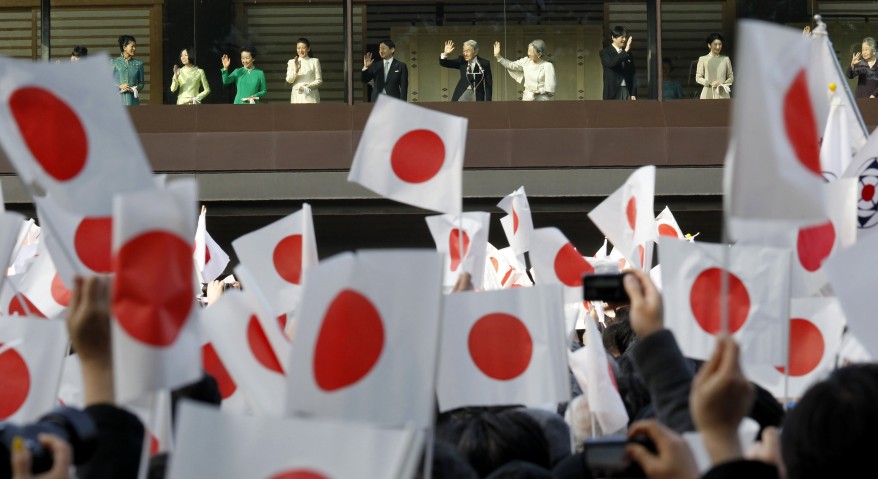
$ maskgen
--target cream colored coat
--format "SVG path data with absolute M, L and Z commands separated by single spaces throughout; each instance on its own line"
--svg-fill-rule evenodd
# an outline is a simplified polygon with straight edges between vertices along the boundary
M 293 85 L 291 93 L 291 103 L 295 104 L 306 103 L 320 103 L 319 86 L 323 83 L 320 63 L 317 58 L 305 57 L 307 58 L 299 58 L 300 65 L 298 71 L 296 70 L 295 59 L 289 60 L 286 75 L 286 82 Z
M 699 58 L 696 73 L 696 82 L 704 87 L 701 93 L 700 99 L 729 99 L 730 97 L 724 88 L 715 89 L 710 86 L 712 82 L 719 81 L 721 85 L 732 86 L 734 78 L 732 67 L 729 57 L 724 55 L 717 57 L 708 54 Z M 711 61 L 713 58 L 715 67 L 711 69 Z

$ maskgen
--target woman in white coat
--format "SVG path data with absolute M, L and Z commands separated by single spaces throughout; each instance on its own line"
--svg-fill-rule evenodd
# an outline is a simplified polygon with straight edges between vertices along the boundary
M 723 43 L 723 36 L 718 33 L 712 33 L 705 39 L 710 53 L 699 58 L 696 73 L 696 82 L 703 86 L 700 99 L 729 99 L 734 77 L 731 63 L 729 57 L 721 54 Z
M 310 57 L 310 43 L 308 39 L 304 38 L 299 38 L 296 45 L 297 57 L 288 61 L 286 77 L 286 82 L 292 85 L 291 98 L 291 103 L 295 104 L 302 103 L 320 103 L 319 87 L 322 83 L 322 73 L 319 59 Z

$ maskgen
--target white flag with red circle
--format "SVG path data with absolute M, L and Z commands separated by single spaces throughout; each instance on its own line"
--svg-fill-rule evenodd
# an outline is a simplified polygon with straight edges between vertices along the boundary
M 570 369 L 587 398 L 590 411 L 594 414 L 602 432 L 609 434 L 625 429 L 628 425 L 629 417 L 623 401 L 620 395 L 613 371 L 608 361 L 606 352 L 596 322 L 589 317 L 586 317 L 585 332 L 585 346 L 574 352 L 568 352 Z
M 172 409 L 172 392 L 168 389 L 162 389 L 144 396 L 135 401 L 126 404 L 126 408 L 136 415 L 145 428 L 146 454 L 150 458 L 161 453 L 173 453 L 174 443 Z
M 54 408 L 67 349 L 67 333 L 66 324 L 62 321 L 49 321 L 26 317 L 9 317 L 0 319 L 0 421 L 22 424 L 33 421 Z
M 662 262 L 662 286 L 665 324 L 674 334 L 685 356 L 697 359 L 708 359 L 713 352 L 717 336 L 723 331 L 722 298 L 723 282 L 727 281 L 726 309 L 727 332 L 740 344 L 743 360 L 751 363 L 775 365 L 781 363 L 783 354 L 781 350 L 789 308 L 790 250 L 762 247 L 697 243 L 660 237 L 659 246 Z
M 565 314 L 562 307 L 560 287 L 555 284 L 501 291 L 456 293 L 445 297 L 437 387 L 437 395 L 441 412 L 461 407 L 516 404 L 531 405 L 561 402 L 569 399 L 570 395 L 566 358 Z
M 0 235 L 0 271 L 5 272 L 12 259 L 13 251 L 18 243 L 20 227 L 24 221 L 24 217 L 19 213 L 4 211 L 0 213 L 0 231 L 2 231 L 2 235 Z
M 765 388 L 776 397 L 787 398 L 801 397 L 810 385 L 825 378 L 834 368 L 836 358 L 839 352 L 845 324 L 845 316 L 836 298 L 793 298 L 790 308 L 789 333 L 789 373 L 788 382 L 785 374 L 787 361 L 777 365 L 754 365 L 744 364 L 744 371 L 748 378 Z
M 213 377 L 217 383 L 220 392 L 221 400 L 221 408 L 225 411 L 245 413 L 252 414 L 252 409 L 244 393 L 234 380 L 225 365 L 220 358 L 213 345 L 209 342 L 205 342 L 202 346 L 202 361 L 204 372 Z
M 878 128 L 869 137 L 867 142 L 855 155 L 843 177 L 856 179 L 858 184 L 857 203 L 856 209 L 857 213 L 858 238 L 863 238 L 871 235 L 878 231 L 878 195 L 876 189 L 878 185 Z
M 249 296 L 247 292 L 233 289 L 224 293 L 218 301 L 203 311 L 201 323 L 203 331 L 236 385 L 242 388 L 247 398 L 247 402 L 253 406 L 258 413 L 278 416 L 283 415 L 286 383 L 285 372 L 282 362 L 289 356 L 289 346 L 277 353 L 268 337 L 276 336 L 274 343 L 287 345 L 272 315 L 263 310 L 255 299 Z M 272 323 L 270 328 L 264 328 L 260 316 Z
M 0 86 L 0 141 L 10 162 L 25 185 L 38 184 L 40 189 L 51 194 L 69 209 L 86 216 L 110 216 L 114 194 L 154 188 L 151 169 L 126 109 L 119 100 L 116 86 L 106 72 L 107 56 L 94 54 L 80 62 L 46 63 L 0 58 L 0 78 L 5 79 Z
M 465 272 L 471 275 L 472 284 L 481 285 L 484 280 L 484 272 L 487 253 L 487 242 L 490 219 L 490 214 L 485 212 L 466 212 L 459 215 L 450 214 L 430 216 L 425 218 L 438 252 L 444 256 L 443 283 L 446 292 L 450 292 L 456 284 L 460 274 Z
M 852 146 L 854 136 L 858 136 L 864 140 L 863 131 L 859 124 L 850 123 L 853 119 L 847 110 L 852 108 L 842 96 L 843 92 L 836 91 L 832 93 L 831 107 L 825 128 L 822 132 L 822 139 L 820 145 L 820 161 L 823 175 L 830 181 L 840 178 L 850 165 L 856 151 Z
M 532 246 L 530 253 L 536 284 L 561 284 L 564 288 L 564 303 L 573 303 L 581 301 L 582 295 L 582 275 L 595 273 L 593 266 L 586 260 L 557 228 L 542 228 L 534 230 Z
M 820 165 L 817 122 L 812 102 L 810 86 L 818 78 L 810 64 L 812 42 L 795 29 L 757 20 L 742 20 L 738 22 L 739 55 L 747 60 L 738 63 L 735 80 L 737 95 L 732 113 L 732 128 L 724 173 L 725 211 L 731 217 L 778 220 L 784 219 L 806 222 L 820 221 L 823 212 L 820 191 L 824 182 Z
M 225 252 L 213 239 L 207 230 L 206 225 L 206 210 L 203 209 L 198 219 L 195 237 L 195 250 L 194 257 L 198 268 L 202 278 L 202 282 L 207 283 L 216 279 L 225 269 L 229 262 L 229 257 Z
M 526 267 L 522 262 L 518 260 L 517 256 L 510 248 L 506 248 L 499 250 L 489 243 L 487 243 L 487 256 L 488 260 L 485 263 L 485 273 L 482 290 L 493 290 L 532 286 L 533 284 L 526 272 Z
M 623 185 L 587 214 L 594 223 L 632 265 L 643 270 L 648 270 L 651 266 L 651 242 L 657 238 L 654 213 L 655 166 L 649 165 L 640 168 L 633 172 Z
M 874 286 L 875 273 L 878 269 L 878 255 L 874 254 L 878 246 L 878 235 L 872 235 L 860 239 L 852 246 L 832 255 L 823 264 L 823 268 L 826 273 L 833 291 L 837 297 L 845 314 L 849 330 L 873 357 L 878 357 L 878 323 L 873 319 L 878 301 Z
M 528 200 L 523 186 L 503 198 L 497 206 L 504 210 L 508 214 L 501 218 L 500 221 L 505 233 L 510 246 L 518 254 L 522 254 L 530 250 L 530 239 L 534 229 Z
M 23 299 L 27 301 L 32 313 L 40 312 L 37 316 L 52 318 L 59 316 L 65 311 L 70 302 L 71 292 L 63 283 L 56 269 L 51 256 L 41 242 L 38 249 L 39 253 L 29 269 L 23 274 L 8 278 L 16 283 L 16 288 Z M 8 314 L 24 314 L 20 304 L 9 306 Z M 17 302 L 19 297 L 15 297 L 12 302 Z
M 113 229 L 113 281 L 111 297 L 111 329 L 116 400 L 124 403 L 138 398 L 146 393 L 165 388 L 172 389 L 201 377 L 201 338 L 196 319 L 200 311 L 194 301 L 197 295 L 191 239 L 194 235 L 197 188 L 195 181 L 186 179 L 172 182 L 163 190 L 144 191 L 116 196 L 114 204 Z
M 855 179 L 843 178 L 826 185 L 823 190 L 826 214 L 822 220 L 812 225 L 799 226 L 782 221 L 732 220 L 731 224 L 739 240 L 736 244 L 787 248 L 792 250 L 791 297 L 806 297 L 816 293 L 827 284 L 828 279 L 821 266 L 828 257 L 854 244 L 856 240 L 856 219 L 855 215 L 856 191 Z
M 674 216 L 668 207 L 666 206 L 655 219 L 657 231 L 657 236 L 666 236 L 678 239 L 684 239 L 685 237 Z
M 313 268 L 305 285 L 292 351 L 288 364 L 287 413 L 365 421 L 392 427 L 412 423 L 418 427 L 429 427 L 432 415 L 433 380 L 441 306 L 442 257 L 433 250 L 373 250 L 338 255 Z
M 111 214 L 89 217 L 68 210 L 53 197 L 34 198 L 40 220 L 43 227 L 41 236 L 51 256 L 64 285 L 72 285 L 74 276 L 81 275 L 106 275 L 112 273 L 112 246 L 113 218 Z
M 411 429 L 396 430 L 349 422 L 337 422 L 230 414 L 201 404 L 187 402 L 180 405 L 176 452 L 171 457 L 168 473 L 168 479 L 189 479 L 199 477 L 224 478 L 315 479 L 347 478 L 394 479 L 413 476 L 407 461 L 409 453 L 423 444 L 423 435 Z
M 389 199 L 430 210 L 456 215 L 462 211 L 462 172 L 468 119 L 432 110 L 392 98 L 386 95 L 380 95 L 367 121 L 355 154 L 348 181 L 357 183 Z
M 247 234 L 233 241 L 232 246 L 242 265 L 246 266 L 256 284 L 272 309 L 271 313 L 277 315 L 294 310 L 299 304 L 304 277 L 309 269 L 317 264 L 318 256 L 310 204 L 304 203 L 302 209 L 269 225 Z

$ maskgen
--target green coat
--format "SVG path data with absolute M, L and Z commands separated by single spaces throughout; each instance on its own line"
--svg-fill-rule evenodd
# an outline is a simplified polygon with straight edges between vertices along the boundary
M 243 104 L 242 99 L 254 96 L 263 99 L 267 91 L 265 77 L 263 71 L 255 68 L 248 70 L 243 67 L 239 67 L 229 74 L 227 70 L 222 69 L 222 81 L 224 85 L 236 84 L 237 89 L 237 93 L 234 100 L 234 104 Z
M 142 61 L 132 58 L 127 60 L 121 55 L 112 60 L 114 78 L 117 85 L 128 83 L 132 87 L 136 87 L 138 91 L 138 95 L 142 92 L 144 85 L 144 69 Z M 140 105 L 139 98 L 135 98 L 133 92 L 122 92 L 119 94 L 124 105 Z

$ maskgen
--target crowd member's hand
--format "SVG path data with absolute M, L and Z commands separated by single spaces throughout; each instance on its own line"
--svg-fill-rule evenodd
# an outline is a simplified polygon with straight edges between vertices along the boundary
M 110 328 L 110 278 L 92 276 L 90 277 L 76 277 L 71 300 L 67 313 L 67 326 L 70 340 L 74 350 L 78 355 L 82 369 L 86 405 L 113 402 L 112 362 Z
M 716 348 L 710 360 L 702 366 L 694 379 L 690 396 L 690 406 L 692 417 L 697 429 L 702 435 L 706 449 L 714 465 L 741 458 L 742 454 L 737 432 L 741 420 L 750 410 L 755 397 L 754 388 L 744 375 L 739 365 L 739 348 L 732 338 L 725 336 L 717 340 Z
M 69 473 L 72 461 L 72 448 L 68 443 L 56 435 L 48 434 L 39 434 L 38 441 L 52 453 L 53 465 L 50 470 L 42 474 L 35 475 L 31 474 L 32 461 L 31 454 L 21 437 L 13 437 L 11 456 L 12 479 L 67 479 L 71 477 Z
M 803 29 L 803 36 L 811 36 L 812 30 L 811 31 L 811 26 L 805 26 Z
M 468 273 L 464 272 L 460 274 L 457 282 L 454 287 L 452 292 L 458 292 L 471 291 L 474 289 L 473 287 L 471 275 Z
M 499 41 L 494 43 L 494 56 L 496 57 L 500 56 L 501 49 L 501 45 Z
M 776 427 L 770 426 L 762 430 L 762 440 L 753 444 L 747 454 L 747 458 L 751 460 L 760 461 L 777 467 L 780 479 L 786 479 L 786 472 L 781 455 L 780 432 Z
M 205 297 L 206 297 L 207 306 L 209 306 L 216 302 L 222 295 L 224 291 L 224 283 L 217 280 L 213 280 L 207 284 Z
M 629 429 L 628 437 L 643 435 L 647 436 L 654 444 L 657 452 L 653 453 L 641 444 L 631 443 L 625 448 L 630 457 L 641 466 L 647 477 L 654 479 L 695 479 L 699 477 L 698 469 L 693 456 L 685 440 L 679 435 L 657 421 L 653 420 L 635 422 Z
M 630 299 L 630 326 L 637 336 L 642 338 L 663 329 L 662 304 L 661 295 L 647 274 L 638 270 L 627 270 L 623 280 L 623 284 Z
M 229 56 L 224 54 L 221 58 L 222 68 L 224 70 L 228 70 L 229 67 L 231 62 Z
M 452 40 L 447 40 L 445 43 L 444 50 L 444 54 L 447 55 L 451 54 L 455 48 Z
M 632 36 L 628 36 L 626 43 L 625 49 L 625 52 L 629 52 L 631 47 L 633 38 Z
M 364 56 L 364 58 L 363 62 L 364 68 L 368 68 L 373 62 L 373 60 L 371 52 L 367 52 Z

